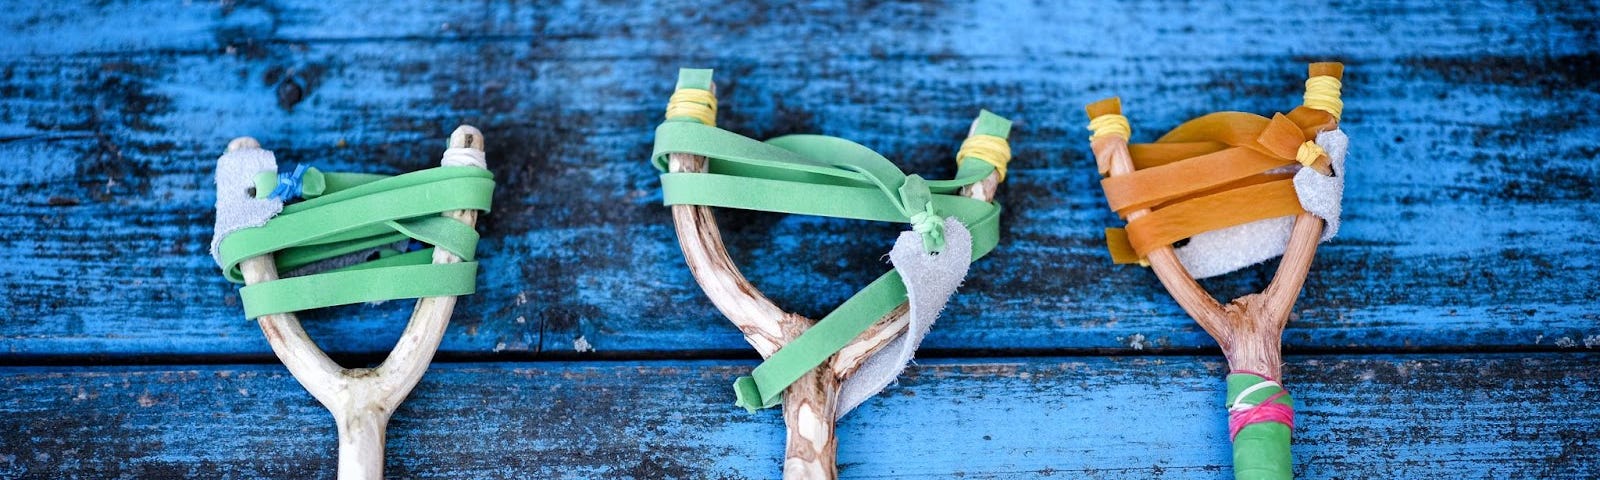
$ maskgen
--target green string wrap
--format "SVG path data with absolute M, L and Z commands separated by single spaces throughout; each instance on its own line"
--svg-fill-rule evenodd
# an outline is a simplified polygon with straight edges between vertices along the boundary
M 259 255 L 272 254 L 277 269 L 284 272 L 343 255 L 379 248 L 377 259 L 311 275 L 290 277 L 243 287 L 240 291 L 246 318 L 349 304 L 409 298 L 465 295 L 475 292 L 477 232 L 470 226 L 440 214 L 455 210 L 489 211 L 494 184 L 492 174 L 482 168 L 462 166 L 432 168 L 398 176 L 326 172 L 308 168 L 300 186 L 307 200 L 285 206 L 282 211 L 263 226 L 238 230 L 224 238 L 218 249 L 224 275 L 231 282 L 244 283 L 239 262 Z M 411 238 L 434 247 L 405 253 L 382 247 Z M 268 172 L 255 178 L 257 197 L 276 187 L 276 176 Z M 433 248 L 443 249 L 463 259 L 462 263 L 432 264 Z
M 981 161 L 962 162 L 955 179 L 930 181 L 916 175 L 906 175 L 886 158 L 866 147 L 844 139 L 818 135 L 787 135 L 762 142 L 706 124 L 694 116 L 680 115 L 667 118 L 657 129 L 652 161 L 660 172 L 665 205 L 694 205 L 864 220 L 906 223 L 923 237 L 925 250 L 939 253 L 945 246 L 943 218 L 955 217 L 973 233 L 972 259 L 977 259 L 992 251 L 998 242 L 999 205 L 959 195 L 959 190 L 996 173 L 995 165 Z M 906 288 L 898 272 L 892 270 L 877 278 L 734 384 L 737 404 L 753 411 L 780 405 L 784 389 L 831 357 L 877 321 L 907 301 Z M 673 173 L 668 170 L 668 154 L 689 153 L 707 158 L 705 173 Z M 1011 121 L 983 110 L 972 133 L 1008 138 Z M 681 69 L 678 88 L 711 90 L 711 70 Z

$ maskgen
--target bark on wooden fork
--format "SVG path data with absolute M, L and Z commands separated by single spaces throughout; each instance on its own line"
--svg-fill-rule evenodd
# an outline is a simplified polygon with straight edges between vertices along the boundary
M 391 415 L 422 378 L 441 341 L 456 303 L 455 296 L 419 298 L 408 324 L 396 345 L 383 362 L 375 368 L 344 368 L 332 360 L 306 333 L 294 313 L 265 314 L 257 319 L 274 352 L 303 387 L 333 414 L 338 428 L 339 446 L 338 477 L 343 480 L 382 479 L 384 464 L 385 429 Z M 272 254 L 248 258 L 241 265 L 246 285 L 276 281 L 279 277 Z M 482 151 L 485 145 L 481 133 L 472 126 L 461 126 L 451 134 L 450 148 L 469 148 Z M 456 210 L 442 214 L 470 227 L 476 225 L 477 210 Z M 262 147 L 254 138 L 242 137 L 229 142 L 228 151 Z M 432 255 L 433 264 L 460 263 L 459 256 L 437 248 Z

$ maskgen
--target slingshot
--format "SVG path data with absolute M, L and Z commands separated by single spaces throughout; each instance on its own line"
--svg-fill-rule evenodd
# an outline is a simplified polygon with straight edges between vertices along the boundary
M 272 349 L 303 387 L 334 414 L 339 436 L 339 479 L 381 479 L 386 425 L 389 418 L 422 377 L 446 330 L 457 296 L 474 293 L 477 265 L 473 258 L 478 237 L 474 229 L 479 211 L 488 211 L 494 182 L 485 167 L 482 135 L 473 127 L 461 126 L 452 135 L 440 167 L 393 177 L 366 174 L 326 173 L 302 165 L 290 172 L 278 173 L 274 157 L 249 136 L 232 140 L 218 166 L 218 229 L 212 250 L 229 280 L 246 284 L 240 292 L 247 317 L 256 318 Z M 418 297 L 409 325 L 387 358 L 376 368 L 343 368 L 329 358 L 305 332 L 294 312 L 336 305 Z M 288 200 L 301 197 L 307 200 L 285 205 Z M 279 270 L 298 274 L 280 278 Z
M 1108 228 L 1107 237 L 1113 259 L 1119 263 L 1141 262 L 1151 267 L 1174 299 L 1222 347 L 1230 366 L 1227 392 L 1236 479 L 1287 479 L 1293 477 L 1289 444 L 1293 421 L 1292 401 L 1281 384 L 1281 333 L 1307 275 L 1318 243 L 1337 232 L 1346 138 L 1337 127 L 1343 106 L 1340 96 L 1342 64 L 1316 63 L 1310 66 L 1303 106 L 1270 119 L 1242 112 L 1213 113 L 1184 123 L 1153 143 L 1129 145 L 1130 129 L 1116 97 L 1088 105 L 1092 146 L 1110 207 L 1129 222 L 1126 231 Z M 1282 259 L 1270 285 L 1263 291 L 1220 305 L 1195 279 L 1218 275 L 1280 255 Z M 1187 239 L 1189 244 L 1175 249 L 1173 243 Z
M 738 404 L 752 410 L 782 404 L 788 433 L 783 477 L 791 479 L 827 479 L 836 478 L 834 421 L 894 380 L 973 260 L 989 252 L 997 244 L 999 206 L 991 202 L 1011 154 L 1006 140 L 1011 122 L 983 111 L 957 156 L 958 177 L 938 182 L 905 175 L 886 159 L 863 146 L 836 137 L 791 135 L 760 142 L 715 127 L 716 100 L 709 70 L 684 69 L 667 108 L 666 120 L 658 129 L 652 161 L 663 173 L 664 203 L 671 206 L 679 242 L 693 276 L 717 308 L 743 332 L 748 342 L 767 360 L 734 385 Z M 817 322 L 778 307 L 742 276 L 728 254 L 712 214 L 712 206 L 881 221 L 909 223 L 913 230 L 901 234 L 890 257 L 897 268 L 879 278 Z

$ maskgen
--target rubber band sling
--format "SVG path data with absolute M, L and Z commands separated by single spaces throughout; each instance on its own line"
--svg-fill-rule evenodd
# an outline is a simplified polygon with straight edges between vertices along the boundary
M 958 174 L 951 180 L 925 180 L 915 175 L 906 175 L 889 160 L 866 147 L 843 139 L 817 135 L 787 135 L 762 142 L 711 126 L 716 102 L 706 100 L 711 90 L 711 70 L 683 69 L 664 122 L 657 128 L 652 163 L 660 171 L 665 205 L 694 205 L 865 220 L 906 223 L 923 236 L 925 248 L 935 252 L 942 248 L 942 218 L 954 216 L 972 232 L 974 260 L 988 254 L 998 243 L 999 205 L 958 195 L 960 189 L 1002 171 L 1011 157 L 1007 139 L 1011 122 L 984 110 L 957 158 Z M 906 301 L 906 289 L 898 273 L 892 270 L 877 278 L 734 384 L 737 404 L 752 411 L 780 405 L 783 391 L 803 375 L 823 363 L 877 321 Z M 706 173 L 671 173 L 668 168 L 668 154 L 685 153 L 708 158 Z
M 1151 251 L 1205 232 L 1268 219 L 1304 213 L 1291 176 L 1280 169 L 1296 164 L 1311 168 L 1324 167 L 1328 161 L 1327 153 L 1313 141 L 1317 133 L 1336 127 L 1342 107 L 1338 89 L 1340 68 L 1331 75 L 1315 73 L 1306 83 L 1305 104 L 1286 114 L 1277 114 L 1270 118 L 1243 112 L 1217 112 L 1185 122 L 1152 143 L 1128 145 L 1136 170 L 1130 174 L 1104 178 L 1101 183 L 1109 206 L 1125 219 L 1133 211 L 1149 209 L 1150 213 L 1128 222 L 1127 228 L 1106 230 L 1107 249 L 1115 263 L 1145 263 L 1144 257 Z M 1121 114 L 1101 114 L 1090 118 L 1091 142 L 1112 134 L 1126 139 L 1131 130 Z M 1111 109 L 1097 104 L 1089 106 L 1091 111 Z M 1106 164 L 1099 167 L 1106 174 Z
M 225 277 L 233 283 L 245 283 L 238 264 L 245 259 L 272 253 L 278 270 L 285 272 L 342 256 L 377 249 L 377 258 L 320 273 L 286 278 L 242 287 L 240 293 L 247 318 L 349 304 L 409 298 L 473 294 L 478 263 L 473 261 L 479 236 L 473 228 L 439 214 L 454 210 L 489 211 L 494 184 L 491 173 L 481 168 L 461 166 L 437 167 L 397 176 L 326 172 L 302 166 L 295 169 L 300 185 L 288 186 L 309 199 L 284 206 L 282 212 L 262 226 L 235 231 L 222 241 L 218 249 Z M 277 176 L 267 171 L 255 179 L 257 196 L 277 195 Z M 462 258 L 462 263 L 431 264 L 433 248 L 441 248 Z M 435 246 L 407 253 L 388 247 L 408 239 Z

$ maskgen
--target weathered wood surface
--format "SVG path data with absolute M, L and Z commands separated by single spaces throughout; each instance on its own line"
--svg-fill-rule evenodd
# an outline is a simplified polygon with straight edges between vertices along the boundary
M 744 343 L 695 288 L 676 249 L 654 171 L 645 164 L 651 136 L 679 65 L 719 67 L 725 127 L 756 136 L 815 131 L 858 139 L 919 172 L 948 176 L 953 152 L 971 115 L 982 106 L 1017 118 L 1017 159 L 1004 193 L 1003 246 L 981 262 L 926 345 L 937 350 L 1060 351 L 1210 348 L 1210 344 L 1143 269 L 1111 266 L 1100 248 L 1100 229 L 1115 222 L 1100 200 L 1085 139 L 1083 103 L 1109 94 L 1122 95 L 1140 140 L 1191 116 L 1220 108 L 1268 113 L 1296 105 L 1305 60 L 1334 59 L 1348 63 L 1346 127 L 1353 139 L 1345 230 L 1320 253 L 1284 342 L 1289 349 L 1590 348 L 1600 344 L 1594 250 L 1597 243 L 1596 68 L 1600 68 L 1594 4 L 1316 4 L 1148 2 L 1112 8 L 1095 4 L 865 5 L 826 2 L 729 7 L 719 3 L 512 5 L 306 1 L 168 4 L 67 1 L 14 7 L 0 22 L 0 192 L 9 208 L 0 219 L 0 252 L 13 259 L 0 273 L 7 322 L 0 322 L 0 352 L 8 356 L 266 355 L 267 348 L 204 253 L 211 220 L 210 169 L 227 138 L 253 134 L 290 161 L 309 160 L 334 169 L 398 172 L 427 167 L 458 121 L 484 128 L 501 188 L 485 222 L 479 294 L 463 301 L 443 347 L 444 355 L 508 352 L 513 359 L 589 345 L 601 352 L 747 352 Z M 754 281 L 783 304 L 809 315 L 822 314 L 879 272 L 896 226 L 726 212 L 731 247 Z M 390 348 L 410 302 L 313 314 L 307 328 L 337 351 L 371 354 Z M 1265 267 L 1208 283 L 1220 297 L 1255 290 L 1270 273 Z
M 0 249 L 0 314 L 0 477 L 323 477 L 333 474 L 333 421 L 283 370 L 205 253 L 212 220 L 211 168 L 229 138 L 251 134 L 288 161 L 310 160 L 325 168 L 395 173 L 430 167 L 457 123 L 482 127 L 501 188 L 482 226 L 480 293 L 461 301 L 434 368 L 391 423 L 389 473 L 406 477 L 764 478 L 776 473 L 783 437 L 777 412 L 738 412 L 726 387 L 754 354 L 690 279 L 646 154 L 678 66 L 717 67 L 723 126 L 756 137 L 812 131 L 858 139 L 916 172 L 942 177 L 973 113 L 985 107 L 1018 120 L 1000 249 L 982 261 L 926 342 L 923 367 L 840 423 L 840 468 L 846 478 L 1219 478 L 1227 476 L 1220 356 L 1057 357 L 1047 355 L 1210 351 L 1212 341 L 1179 310 L 1147 270 L 1109 265 L 1099 231 L 1116 221 L 1099 196 L 1082 105 L 1120 94 L 1140 142 L 1192 116 L 1223 108 L 1268 113 L 1298 104 L 1305 61 L 1336 60 L 1347 63 L 1345 127 L 1353 140 L 1343 232 L 1320 251 L 1285 338 L 1287 375 L 1300 406 L 1295 448 L 1301 478 L 1593 478 L 1598 470 L 1595 347 L 1600 347 L 1597 263 L 1600 132 L 1600 8 L 1593 2 L 1414 4 L 1367 1 L 1285 5 L 1281 2 L 988 2 L 982 5 L 873 3 L 577 2 L 562 5 L 274 1 L 160 3 L 67 1 L 8 5 L 0 26 Z M 898 226 L 721 211 L 718 218 L 744 272 L 781 304 L 816 317 L 876 276 Z M 412 301 L 306 314 L 310 334 L 345 359 L 375 362 L 397 339 Z M 1259 289 L 1272 273 L 1264 267 L 1206 282 L 1222 298 Z M 167 363 L 150 367 L 92 366 L 134 359 Z M 615 362 L 529 362 L 595 356 Z M 1350 355 L 1418 349 L 1437 353 Z
M 1220 358 L 1175 356 L 931 361 L 911 369 L 905 379 L 840 422 L 840 472 L 844 478 L 1048 478 L 1127 479 L 1223 478 L 1229 471 Z M 726 398 L 724 387 L 750 367 L 750 362 L 656 361 L 438 365 L 392 418 L 387 473 L 404 478 L 569 478 L 750 479 L 775 477 L 783 446 L 782 423 L 776 410 L 747 415 Z M 1289 357 L 1298 415 L 1294 449 L 1298 478 L 1509 479 L 1592 478 L 1600 469 L 1600 445 L 1592 436 L 1600 405 L 1593 400 L 1600 383 L 1593 354 L 1471 355 Z M 70 371 L 34 368 L 0 369 L 0 477 L 319 478 L 332 476 L 335 445 L 331 418 L 277 367 L 224 365 L 199 367 L 98 367 Z

